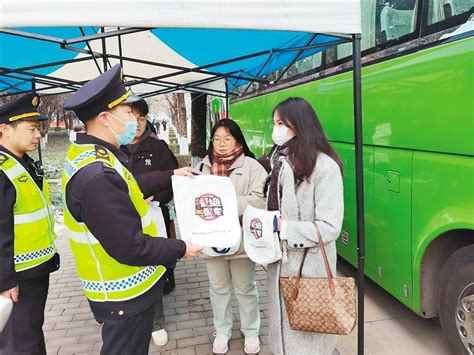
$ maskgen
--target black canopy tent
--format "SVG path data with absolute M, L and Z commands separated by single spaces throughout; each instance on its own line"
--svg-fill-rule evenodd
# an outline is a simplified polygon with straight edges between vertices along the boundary
M 0 97 L 35 91 L 45 96 L 76 91 L 91 77 L 110 68 L 113 62 L 120 62 L 124 70 L 124 78 L 127 85 L 142 96 L 147 97 L 179 91 L 203 93 L 226 98 L 227 106 L 231 96 L 245 94 L 252 81 L 270 85 L 277 84 L 287 69 L 297 60 L 320 51 L 342 43 L 352 43 L 353 55 L 354 140 L 355 146 L 358 262 L 358 354 L 364 353 L 364 266 L 365 250 L 362 119 L 360 5 L 359 0 L 347 0 L 335 4 L 329 1 L 317 1 L 304 3 L 292 1 L 266 1 L 251 10 L 249 3 L 237 2 L 223 4 L 216 1 L 198 4 L 191 1 L 184 1 L 171 4 L 165 1 L 120 2 L 113 10 L 106 1 L 86 5 L 78 2 L 67 4 L 52 2 L 37 4 L 25 1 L 5 2 L 0 21 L 0 43 L 1 47 L 0 68 Z M 179 51 L 179 46 L 175 47 L 169 41 L 161 48 L 172 47 L 171 54 L 165 52 L 161 61 L 154 56 L 146 57 L 129 55 L 126 50 L 131 43 L 123 43 L 131 36 L 136 43 L 138 36 L 160 35 L 154 31 L 165 27 L 172 31 L 195 28 L 227 29 L 228 33 L 255 29 L 268 34 L 275 33 L 278 39 L 255 51 L 245 50 L 237 55 L 210 56 L 207 62 L 200 57 L 198 61 L 182 60 L 173 54 Z M 56 51 L 73 53 L 74 57 L 57 57 L 54 53 L 45 60 L 29 49 L 33 43 L 46 43 L 54 46 Z M 80 36 L 62 36 L 63 32 L 58 30 L 56 35 L 42 33 L 29 26 L 73 26 Z M 282 69 L 282 73 L 272 82 L 265 76 L 275 68 Z M 19 65 L 15 57 L 28 53 L 30 61 L 27 65 Z M 6 42 L 13 39 L 24 50 L 10 51 Z M 288 32 L 292 37 L 284 36 L 281 31 Z M 240 13 L 242 21 L 234 21 Z M 178 16 L 173 21 L 166 16 Z M 85 26 L 103 26 L 90 28 Z

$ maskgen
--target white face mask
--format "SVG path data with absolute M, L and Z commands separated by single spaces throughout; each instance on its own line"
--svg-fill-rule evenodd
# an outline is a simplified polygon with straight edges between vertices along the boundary
M 288 127 L 283 125 L 277 126 L 276 124 L 273 128 L 272 137 L 273 140 L 276 145 L 281 146 L 288 142 L 292 137 L 288 135 Z

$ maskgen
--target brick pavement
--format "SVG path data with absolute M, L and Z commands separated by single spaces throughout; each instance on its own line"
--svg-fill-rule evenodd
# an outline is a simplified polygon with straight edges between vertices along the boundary
M 60 234 L 57 244 L 61 257 L 61 269 L 51 275 L 49 296 L 46 305 L 44 330 L 48 354 L 98 354 L 102 345 L 101 331 L 90 310 L 87 300 L 83 294 L 67 239 Z M 164 298 L 166 321 L 166 327 L 169 337 L 169 343 L 163 347 L 156 347 L 152 341 L 149 354 L 178 355 L 201 355 L 212 354 L 213 328 L 213 315 L 209 298 L 207 273 L 204 262 L 200 259 L 179 262 L 175 271 L 176 279 L 176 290 Z M 261 355 L 271 354 L 268 345 L 268 319 L 265 271 L 259 267 L 256 276 L 260 299 L 260 308 L 262 323 L 260 334 L 262 346 Z M 232 338 L 229 343 L 229 355 L 243 354 L 243 340 L 239 331 L 240 324 L 237 303 L 233 295 L 232 304 L 234 319 L 234 327 Z

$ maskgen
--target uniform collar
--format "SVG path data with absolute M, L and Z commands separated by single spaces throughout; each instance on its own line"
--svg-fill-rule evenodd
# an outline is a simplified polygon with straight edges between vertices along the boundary
M 5 147 L 1 145 L 0 146 L 0 151 L 7 153 L 13 157 L 19 162 L 26 167 L 31 163 L 34 163 L 33 159 L 30 157 L 25 153 L 23 156 L 24 157 L 19 157 L 15 154 L 9 150 Z
M 129 161 L 129 156 L 114 145 L 94 136 L 83 133 L 77 134 L 77 136 L 75 143 L 80 144 L 89 144 L 98 145 L 102 146 L 111 152 L 115 157 L 119 159 L 122 164 L 126 165 Z

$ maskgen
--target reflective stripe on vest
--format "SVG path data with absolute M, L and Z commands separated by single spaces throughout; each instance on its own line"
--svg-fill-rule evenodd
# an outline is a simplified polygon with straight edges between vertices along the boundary
M 50 247 L 40 250 L 28 253 L 16 255 L 14 256 L 14 260 L 15 264 L 17 264 L 31 261 L 43 258 L 43 257 L 48 256 L 55 253 L 56 251 L 55 247 L 54 246 L 50 246 Z
M 22 224 L 34 222 L 44 218 L 49 218 L 50 212 L 49 208 L 47 206 L 35 212 L 34 212 L 16 215 L 14 217 L 14 223 L 17 224 Z
M 11 155 L 5 152 L 0 152 L 2 156 L 0 168 L 14 186 L 16 191 L 16 201 L 13 207 L 14 225 L 14 257 L 15 270 L 18 272 L 36 267 L 52 258 L 56 251 L 54 244 L 55 237 L 54 230 L 54 218 L 52 212 L 51 202 L 49 198 L 49 187 L 45 178 L 43 181 L 43 190 L 40 189 L 32 177 L 22 164 Z
M 128 288 L 139 285 L 153 274 L 157 270 L 157 266 L 149 266 L 135 274 L 127 278 L 124 278 L 120 280 L 99 282 L 92 281 L 82 280 L 83 288 L 88 291 L 93 292 L 101 292 L 105 287 L 105 292 L 110 292 L 127 290 Z
M 121 301 L 134 298 L 150 289 L 162 276 L 166 270 L 163 266 L 153 266 L 141 267 L 122 264 L 108 254 L 99 241 L 89 230 L 86 224 L 76 221 L 68 209 L 64 198 L 63 203 L 66 230 L 86 297 L 93 301 Z M 68 181 L 81 169 L 94 162 L 101 162 L 116 170 L 123 179 L 127 185 L 131 201 L 141 218 L 143 232 L 152 236 L 156 237 L 156 228 L 148 211 L 148 207 L 143 199 L 143 195 L 132 175 L 111 152 L 100 146 L 88 145 L 81 145 L 73 143 L 68 150 L 62 178 L 62 189 L 64 197 Z

